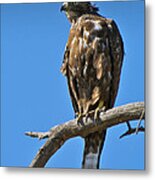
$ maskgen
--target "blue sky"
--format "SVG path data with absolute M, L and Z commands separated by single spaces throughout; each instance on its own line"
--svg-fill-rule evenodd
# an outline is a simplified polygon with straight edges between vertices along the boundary
M 66 80 L 60 72 L 61 65 L 65 46 L 69 33 L 70 25 L 64 14 L 59 11 L 62 3 L 42 3 L 38 4 L 7 4 L 1 5 L 1 166 L 18 166 L 27 167 L 40 147 L 45 143 L 45 140 L 40 141 L 25 136 L 23 132 L 30 131 L 47 131 L 55 125 L 63 123 L 73 118 L 74 114 L 68 92 Z M 144 101 L 144 1 L 135 1 L 133 2 L 96 2 L 95 4 L 100 8 L 100 12 L 103 16 L 111 18 L 115 20 L 119 28 L 122 35 L 125 47 L 125 54 L 119 91 L 116 101 L 115 106 L 117 106 L 132 102 L 140 101 Z M 101 168 L 106 169 L 144 169 L 144 134 L 133 135 L 120 140 L 119 137 L 126 129 L 126 125 L 123 124 L 109 129 L 101 160 Z M 82 159 L 83 139 L 78 137 L 67 141 L 60 150 L 56 152 L 46 165 L 46 167 L 63 168 L 80 168 Z M 137 122 L 131 125 L 137 126 Z

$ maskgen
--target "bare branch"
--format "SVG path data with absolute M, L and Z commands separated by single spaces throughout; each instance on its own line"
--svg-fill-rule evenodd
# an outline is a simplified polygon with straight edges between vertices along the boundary
M 105 112 L 100 112 L 100 121 L 95 122 L 93 121 L 89 118 L 81 124 L 78 124 L 76 120 L 71 120 L 63 124 L 51 128 L 49 132 L 41 133 L 43 132 L 28 132 L 25 134 L 32 137 L 36 137 L 40 139 L 47 138 L 48 136 L 48 140 L 46 142 L 40 149 L 30 165 L 30 167 L 44 167 L 47 162 L 52 155 L 63 145 L 65 141 L 76 136 L 81 136 L 83 137 L 90 133 L 92 133 L 96 131 L 100 131 L 119 124 L 122 123 L 134 120 L 140 119 L 144 119 L 145 115 L 144 110 L 144 102 L 136 102 L 138 103 L 133 103 L 118 107 L 108 110 Z
M 132 128 L 127 131 L 124 133 L 119 137 L 120 139 L 126 136 L 133 134 L 138 134 L 138 132 L 144 132 L 145 130 L 145 128 L 143 127 L 139 127 L 137 130 L 137 126 L 136 128 Z
M 48 132 L 26 132 L 25 135 L 35 138 L 38 138 L 39 140 L 47 138 L 50 136 L 51 132 L 50 131 Z

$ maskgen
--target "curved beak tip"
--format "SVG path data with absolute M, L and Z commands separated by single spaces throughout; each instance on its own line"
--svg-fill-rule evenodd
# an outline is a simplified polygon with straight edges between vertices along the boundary
M 61 6 L 60 11 L 61 12 L 65 10 L 64 6 Z

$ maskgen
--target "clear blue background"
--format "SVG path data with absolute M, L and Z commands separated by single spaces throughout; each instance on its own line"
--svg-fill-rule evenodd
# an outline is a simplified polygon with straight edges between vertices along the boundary
M 27 131 L 47 131 L 55 125 L 63 123 L 73 118 L 74 114 L 71 104 L 65 79 L 60 72 L 61 65 L 65 46 L 68 37 L 70 25 L 64 14 L 59 11 L 61 3 L 45 3 L 41 4 L 7 4 L 1 5 L 1 166 L 18 166 L 27 167 L 40 147 L 45 143 L 45 140 L 39 141 L 36 139 L 31 139 L 23 134 Z M 144 1 L 136 1 L 134 2 L 98 2 L 94 3 L 100 8 L 100 14 L 106 17 L 113 18 L 117 23 L 124 40 L 125 50 L 125 54 L 120 86 L 115 106 L 117 106 L 132 102 L 144 100 Z M 101 162 L 101 168 L 112 169 L 144 169 L 144 134 L 133 135 L 120 140 L 119 137 L 126 129 L 126 125 L 122 124 L 109 129 Z M 83 145 L 83 139 L 79 137 L 66 141 L 61 149 L 56 152 L 46 165 L 46 167 L 65 168 L 81 168 Z M 132 123 L 134 127 L 138 123 Z

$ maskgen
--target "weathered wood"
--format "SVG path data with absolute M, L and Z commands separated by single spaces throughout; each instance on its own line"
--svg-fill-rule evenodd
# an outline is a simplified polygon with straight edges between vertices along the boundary
M 48 138 L 48 139 L 45 144 L 41 147 L 36 156 L 33 160 L 30 165 L 30 167 L 44 167 L 47 162 L 52 155 L 63 145 L 65 141 L 69 139 L 74 137 L 79 136 L 83 137 L 90 133 L 97 131 L 100 131 L 119 124 L 122 123 L 126 123 L 124 122 L 140 119 L 144 119 L 145 115 L 144 106 L 144 102 L 137 102 L 113 108 L 104 112 L 100 112 L 100 121 L 96 122 L 92 121 L 89 117 L 87 120 L 83 120 L 83 122 L 79 123 L 74 119 L 69 121 L 65 123 L 54 127 L 50 129 L 50 131 L 44 133 L 42 132 L 30 132 L 24 133 L 27 135 L 32 137 L 36 137 L 40 139 Z

